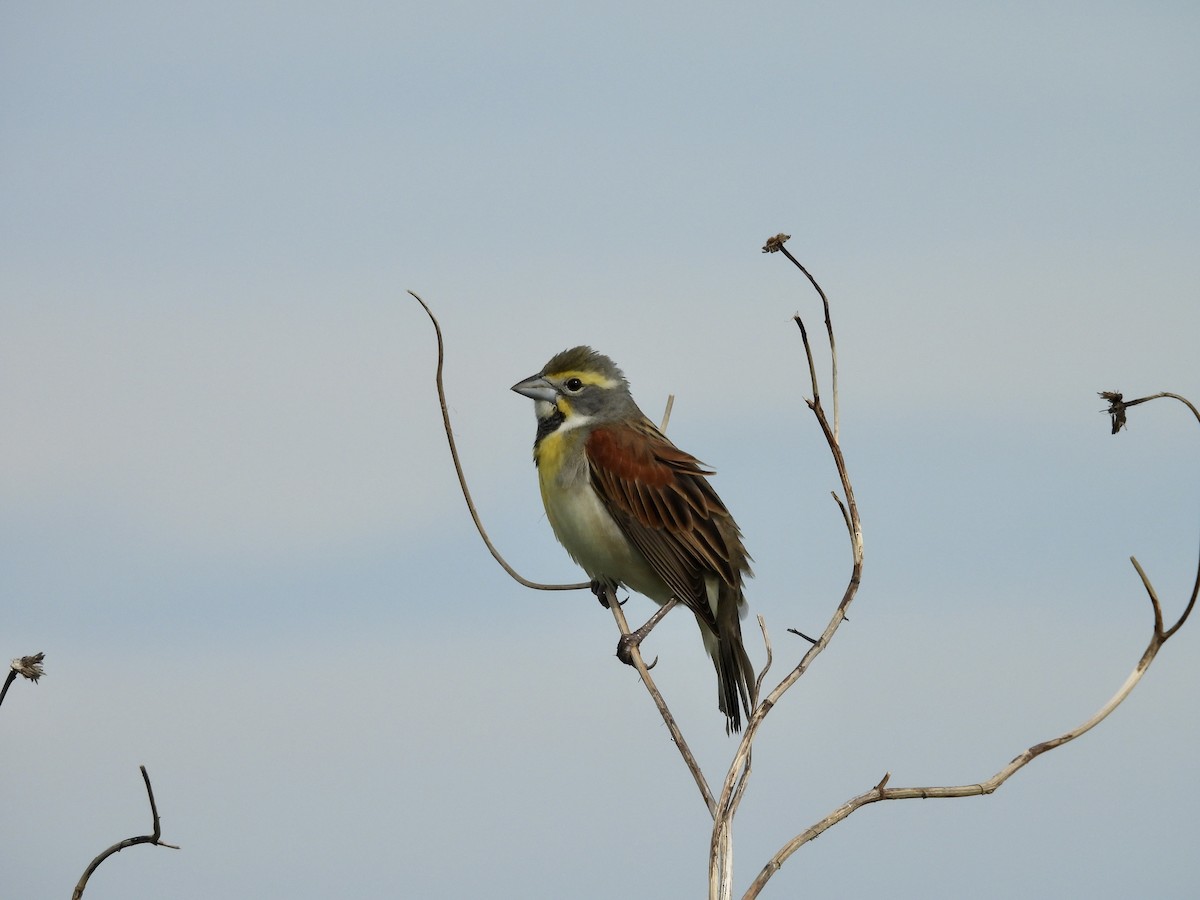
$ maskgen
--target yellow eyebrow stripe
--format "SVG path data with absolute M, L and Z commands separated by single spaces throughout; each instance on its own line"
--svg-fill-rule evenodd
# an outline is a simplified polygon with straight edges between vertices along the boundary
M 595 372 L 576 370 L 569 370 L 564 372 L 548 373 L 546 377 L 556 381 L 565 381 L 571 378 L 577 378 L 586 385 L 591 385 L 607 389 L 617 387 L 617 382 L 600 374 Z

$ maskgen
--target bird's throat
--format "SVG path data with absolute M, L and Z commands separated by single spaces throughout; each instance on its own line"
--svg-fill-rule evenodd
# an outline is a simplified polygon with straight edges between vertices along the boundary
M 550 414 L 538 420 L 534 446 L 535 457 L 540 459 L 542 445 L 546 438 L 554 434 L 565 421 L 566 415 L 559 409 L 555 407 Z

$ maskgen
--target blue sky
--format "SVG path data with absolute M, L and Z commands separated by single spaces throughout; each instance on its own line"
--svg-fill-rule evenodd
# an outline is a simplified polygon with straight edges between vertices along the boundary
M 676 394 L 671 436 L 710 465 L 757 562 L 749 600 L 772 629 L 778 667 L 800 655 L 785 629 L 821 630 L 848 570 L 831 468 L 802 402 L 804 365 L 791 313 L 819 322 L 818 303 L 788 264 L 757 249 L 781 229 L 833 299 L 842 369 L 843 437 L 866 528 L 866 578 L 849 625 L 764 728 L 735 838 L 739 887 L 789 837 L 892 771 L 892 785 L 974 782 L 1093 713 L 1121 683 L 1148 639 L 1149 612 L 1127 556 L 1137 553 L 1173 610 L 1192 582 L 1197 541 L 1196 429 L 1178 408 L 1146 406 L 1112 439 L 1095 391 L 1199 393 L 1195 249 L 1200 238 L 1200 13 L 1190 4 L 605 4 L 116 4 L 8 5 L 0 14 L 0 584 L 4 659 L 44 649 L 48 677 L 14 686 L 0 711 L 0 894 L 64 895 L 98 850 L 149 825 L 137 764 L 149 767 L 172 851 L 135 847 L 102 866 L 87 897 L 518 897 L 699 896 L 703 889 L 707 817 L 635 674 L 615 662 L 612 620 L 588 595 L 527 593 L 486 556 L 458 496 L 433 396 L 434 335 L 406 288 L 432 303 L 446 331 L 449 400 L 480 511 L 509 561 L 534 580 L 578 580 L 541 514 L 530 458 L 533 411 L 507 388 L 564 347 L 587 341 L 620 362 L 648 412 Z M 767 896 L 1191 896 L 1200 643 L 1191 626 L 1172 642 L 1128 703 L 1094 733 L 1030 766 L 990 799 L 884 804 L 860 812 L 791 859 Z M 693 624 L 672 616 L 650 642 L 662 686 L 713 781 L 730 754 Z

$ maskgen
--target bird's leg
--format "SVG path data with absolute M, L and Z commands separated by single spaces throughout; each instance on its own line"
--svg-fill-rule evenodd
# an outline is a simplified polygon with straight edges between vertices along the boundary
M 611 608 L 611 603 L 615 596 L 615 586 L 605 582 L 594 580 L 589 585 L 590 589 L 604 608 L 607 609 Z M 616 601 L 619 606 L 623 606 L 626 601 Z
M 622 635 L 618 643 L 616 656 L 627 665 L 633 665 L 632 654 L 633 649 L 639 647 L 641 643 L 664 616 L 679 603 L 678 598 L 672 597 L 669 601 L 659 608 L 645 624 L 631 633 Z

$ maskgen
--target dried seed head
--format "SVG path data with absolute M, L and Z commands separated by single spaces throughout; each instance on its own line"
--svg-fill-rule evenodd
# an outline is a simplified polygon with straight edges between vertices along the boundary
M 45 674 L 42 664 L 44 657 L 43 651 L 33 655 L 16 658 L 11 661 L 10 668 L 17 674 L 37 683 L 41 676 Z

